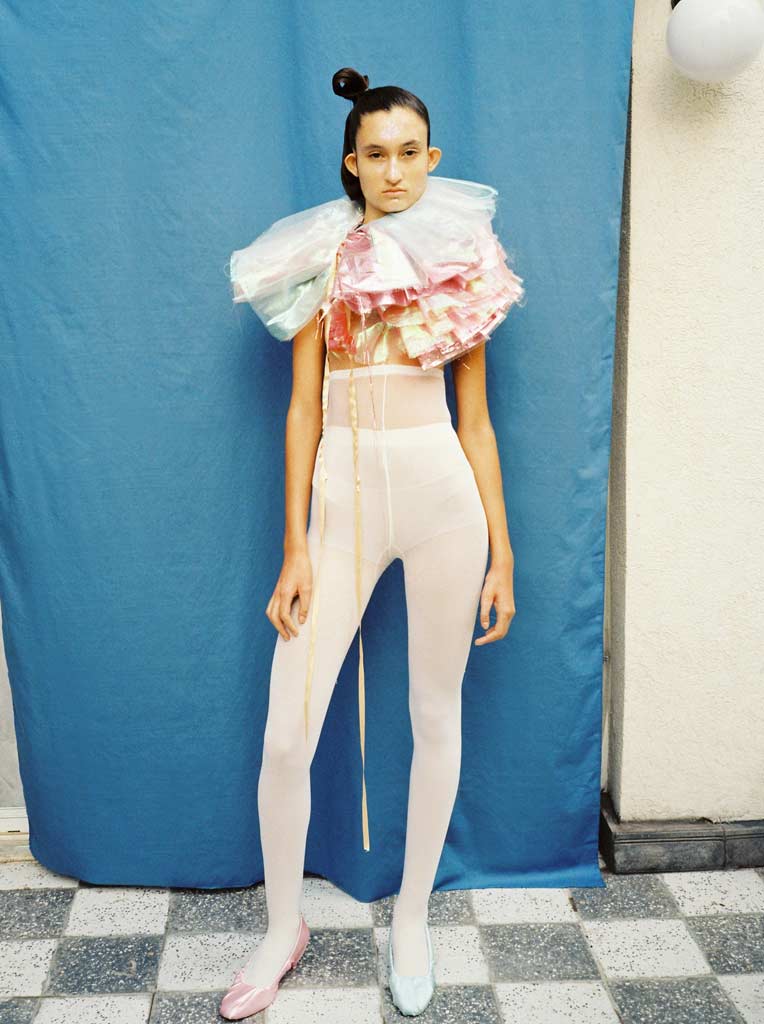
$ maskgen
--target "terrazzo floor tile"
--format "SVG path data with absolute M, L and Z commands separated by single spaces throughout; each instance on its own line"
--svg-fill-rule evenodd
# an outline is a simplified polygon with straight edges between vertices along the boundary
M 576 916 L 566 889 L 534 888 L 522 888 L 510 889 L 491 888 L 473 890 L 472 899 L 476 920 L 481 923 L 506 923 L 561 922 L 574 921 Z
M 84 888 L 76 891 L 65 929 L 66 935 L 121 935 L 162 934 L 166 928 L 169 900 L 169 891 L 147 888 L 115 887 Z
M 610 988 L 624 1024 L 741 1024 L 741 1019 L 734 1006 L 715 978 L 703 978 L 661 979 L 615 982 L 611 983 Z
M 13 889 L 40 888 L 77 888 L 80 883 L 76 879 L 52 873 L 37 861 L 28 861 L 5 863 L 0 863 L 0 890 Z
M 672 893 L 683 915 L 702 915 L 736 913 L 764 913 L 764 880 L 753 868 L 721 871 L 666 873 L 660 877 Z
M 486 985 L 490 983 L 490 974 L 487 961 L 482 948 L 479 926 L 461 925 L 459 926 L 435 926 L 430 928 L 435 964 L 436 982 L 446 985 Z
M 493 981 L 523 981 L 593 979 L 599 978 L 597 967 L 589 947 L 579 925 L 568 923 L 530 923 L 524 924 L 490 925 L 480 926 L 481 942 Z
M 470 890 L 444 890 L 446 891 L 432 893 L 429 900 L 428 911 L 428 920 L 431 925 L 450 925 L 474 923 L 475 917 Z M 392 898 L 390 906 L 392 912 L 397 895 Z
M 310 989 L 280 989 L 275 1001 L 266 1011 L 267 1024 L 380 1024 L 380 995 L 378 987 L 374 985 L 369 987 Z M 260 1024 L 261 1013 L 251 1018 L 254 1024 Z
M 406 1021 L 415 1020 L 424 1024 L 501 1024 L 502 1021 L 493 991 L 489 986 L 437 985 L 430 1002 L 424 1011 L 413 1018 L 400 1012 L 393 1002 L 389 988 L 385 988 L 382 993 L 382 1018 L 385 1024 L 399 1024 Z
M 152 997 L 150 993 L 143 994 L 44 998 L 41 1002 L 39 1011 L 34 1020 L 34 1024 L 146 1024 L 149 1017 Z
M 0 939 L 25 938 L 32 939 L 60 936 L 65 928 L 72 904 L 77 894 L 77 890 L 69 889 L 40 889 L 36 888 L 12 891 L 4 890 L 0 892 Z
M 633 919 L 626 920 L 585 921 L 583 927 L 593 951 L 608 978 L 624 978 L 673 977 L 711 973 L 709 966 L 683 920 Z
M 30 998 L 15 997 L 6 999 L 0 998 L 0 1023 L 5 1024 L 30 1024 L 37 1011 L 39 1000 Z
M 234 973 L 244 962 L 261 938 L 261 933 L 238 932 L 186 933 L 181 932 L 166 934 L 160 962 L 156 986 L 157 990 L 181 992 L 214 989 L 227 989 L 232 983 Z
M 189 889 L 172 890 L 169 895 L 167 930 L 171 932 L 187 931 L 202 932 L 265 931 L 267 927 L 267 910 L 264 885 L 260 885 L 241 889 L 211 890 Z
M 36 996 L 42 993 L 44 983 L 57 947 L 57 940 L 53 938 L 36 940 L 18 940 L 0 941 L 0 997 L 27 996 Z
M 572 903 L 575 909 L 582 918 L 665 918 L 678 917 L 680 913 L 679 906 L 662 876 L 655 874 L 614 876 L 603 872 L 606 888 L 574 888 L 570 890 Z
M 747 1024 L 764 1024 L 764 973 L 743 975 L 718 975 L 718 981 L 736 1007 Z
M 742 914 L 688 918 L 688 926 L 708 959 L 714 971 L 721 974 L 764 972 L 764 915 L 746 915 Z
M 290 986 L 299 984 L 314 987 L 374 986 L 378 983 L 373 930 L 369 928 L 341 929 L 330 929 L 314 928 L 309 924 L 311 935 L 304 954 L 297 965 L 285 978 Z
M 173 992 L 157 992 L 154 996 L 149 1024 L 221 1024 L 225 1019 L 219 1015 L 218 1011 L 225 989 L 209 991 L 181 993 Z M 250 1018 L 256 1024 L 266 1024 L 267 1013 L 261 1013 Z
M 433 951 L 436 984 L 453 985 L 487 985 L 490 981 L 488 966 L 481 946 L 479 929 L 473 925 L 439 926 L 430 925 L 429 928 Z M 389 976 L 388 955 L 389 928 L 375 928 L 375 939 L 377 946 L 377 965 L 380 984 L 387 985 Z
M 618 1024 L 619 1018 L 605 988 L 599 981 L 561 981 L 557 982 L 517 983 L 497 983 L 496 988 L 497 998 L 503 1020 L 510 1024 L 518 1022 L 525 1024 Z
M 371 904 L 358 901 L 325 879 L 314 877 L 304 879 L 302 908 L 304 917 L 310 928 L 370 928 L 373 922 Z
M 158 966 L 163 936 L 136 936 L 114 937 L 93 937 L 64 937 L 60 939 L 51 964 L 45 995 L 143 992 L 153 990 L 156 984 Z

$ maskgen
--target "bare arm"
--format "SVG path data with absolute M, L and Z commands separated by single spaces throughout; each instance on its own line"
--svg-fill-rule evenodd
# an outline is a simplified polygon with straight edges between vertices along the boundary
M 322 418 L 321 399 L 325 353 L 316 316 L 293 338 L 292 392 L 286 419 L 285 462 L 285 517 L 284 554 L 297 550 L 307 550 L 307 522 L 311 491 L 311 480 L 317 449 L 321 434 Z
M 508 530 L 502 478 L 496 439 L 488 408 L 486 390 L 485 345 L 473 349 L 460 359 L 454 361 L 453 371 L 457 410 L 457 433 L 475 474 L 488 523 L 492 564 L 498 562 L 512 563 L 513 557 Z
M 316 316 L 293 339 L 293 380 L 291 397 L 286 419 L 285 462 L 285 527 L 283 544 L 284 556 L 281 572 L 266 610 L 266 615 L 285 640 L 299 633 L 292 616 L 295 596 L 299 597 L 299 616 L 301 625 L 306 620 L 312 592 L 312 570 L 307 541 L 307 526 L 312 484 L 312 473 L 322 428 L 322 412 L 321 401 L 325 352 Z
M 496 439 L 488 408 L 486 390 L 485 346 L 481 344 L 453 362 L 453 374 L 457 407 L 457 435 L 474 472 L 488 525 L 490 552 L 490 568 L 481 600 L 480 616 L 483 627 L 488 628 L 490 606 L 495 603 L 497 619 L 495 625 L 474 643 L 479 644 L 504 637 L 515 611 L 512 580 L 514 559 L 509 536 L 501 470 Z

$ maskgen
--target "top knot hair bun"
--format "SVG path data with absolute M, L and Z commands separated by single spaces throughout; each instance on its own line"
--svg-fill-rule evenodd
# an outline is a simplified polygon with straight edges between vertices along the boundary
M 333 75 L 332 84 L 334 93 L 355 103 L 358 97 L 364 92 L 368 90 L 369 82 L 368 76 L 363 75 L 355 69 L 346 67 L 339 70 Z

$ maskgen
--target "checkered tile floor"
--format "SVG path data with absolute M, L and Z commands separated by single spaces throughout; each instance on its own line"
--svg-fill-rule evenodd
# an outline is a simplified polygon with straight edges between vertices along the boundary
M 614 876 L 603 871 L 607 889 L 485 889 L 431 894 L 429 920 L 436 961 L 437 990 L 427 1010 L 417 1018 L 424 1024 L 612 1024 L 764 1024 L 764 869 Z M 265 929 L 266 915 L 263 885 L 237 890 L 170 890 L 92 886 L 50 873 L 34 860 L 0 863 L 0 1024 L 212 1024 L 221 1020 L 216 1008 L 231 978 Z M 308 949 L 297 967 L 285 977 L 273 1006 L 249 1019 L 260 1024 L 367 1024 L 406 1020 L 392 1004 L 386 982 L 386 945 L 394 895 L 373 904 L 360 904 L 323 879 L 305 877 L 303 910 L 312 934 Z

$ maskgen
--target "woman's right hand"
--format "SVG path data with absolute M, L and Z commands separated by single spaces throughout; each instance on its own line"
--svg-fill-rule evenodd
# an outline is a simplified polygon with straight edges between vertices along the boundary
M 285 555 L 280 575 L 266 610 L 267 617 L 286 642 L 290 639 L 290 632 L 298 636 L 298 629 L 293 619 L 293 602 L 299 597 L 299 620 L 301 625 L 305 623 L 310 603 L 312 591 L 312 565 L 307 546 L 297 551 Z

